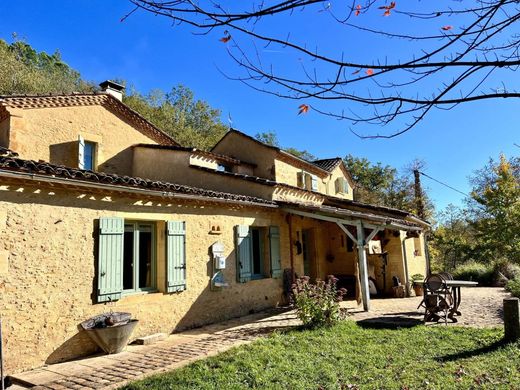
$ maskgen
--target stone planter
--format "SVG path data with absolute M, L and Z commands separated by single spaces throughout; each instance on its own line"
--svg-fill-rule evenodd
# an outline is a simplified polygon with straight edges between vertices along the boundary
M 94 328 L 85 330 L 90 338 L 105 352 L 108 354 L 116 354 L 122 352 L 127 345 L 133 331 L 139 320 L 134 319 L 125 324 L 102 328 Z
M 131 319 L 131 314 L 122 312 L 111 312 L 102 314 L 85 321 L 80 325 L 93 342 L 108 354 L 115 354 L 121 352 L 126 346 L 134 329 L 138 322 L 136 319 Z

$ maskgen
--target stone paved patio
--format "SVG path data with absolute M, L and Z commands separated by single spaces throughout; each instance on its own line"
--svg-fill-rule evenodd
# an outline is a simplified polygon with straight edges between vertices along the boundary
M 294 312 L 277 310 L 269 313 L 260 313 L 172 335 L 165 340 L 146 346 L 129 345 L 125 352 L 115 355 L 96 356 L 75 361 L 51 365 L 35 370 L 15 375 L 13 378 L 17 384 L 16 388 L 31 387 L 36 390 L 61 389 L 115 389 L 129 382 L 153 374 L 179 368 L 193 361 L 217 354 L 232 347 L 266 336 L 275 330 L 293 327 L 299 324 Z M 486 327 L 491 326 L 502 326 L 502 300 L 509 295 L 499 288 L 474 288 L 462 290 L 461 316 L 458 323 L 449 325 Z M 392 325 L 408 324 L 417 325 L 422 318 L 422 313 L 416 309 L 422 297 L 400 299 L 386 299 L 372 300 L 372 312 L 365 313 L 352 301 L 344 302 L 343 306 L 348 308 L 352 319 L 363 322 L 370 321 Z

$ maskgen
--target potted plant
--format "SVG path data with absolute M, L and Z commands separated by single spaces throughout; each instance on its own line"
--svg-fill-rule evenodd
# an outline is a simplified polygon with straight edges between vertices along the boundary
M 424 276 L 421 274 L 415 274 L 411 276 L 411 279 L 412 287 L 414 291 L 416 296 L 423 296 L 423 286 L 420 282 L 424 281 Z

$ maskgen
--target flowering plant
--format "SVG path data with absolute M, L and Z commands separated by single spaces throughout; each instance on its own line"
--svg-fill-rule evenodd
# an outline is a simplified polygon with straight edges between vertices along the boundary
M 315 284 L 310 283 L 310 278 L 307 276 L 299 277 L 292 286 L 292 301 L 296 308 L 298 318 L 303 322 L 304 326 L 311 327 L 330 326 L 336 323 L 343 318 L 343 313 L 340 308 L 339 303 L 343 298 L 347 291 L 345 288 L 337 289 L 336 284 L 338 279 L 332 275 L 328 275 L 325 281 L 317 279 Z

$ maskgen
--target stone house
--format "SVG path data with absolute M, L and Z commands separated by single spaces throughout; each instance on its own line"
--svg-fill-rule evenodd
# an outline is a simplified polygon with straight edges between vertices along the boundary
M 353 181 L 340 158 L 307 162 L 273 146 L 266 145 L 236 130 L 230 130 L 209 152 L 180 146 L 173 139 L 121 102 L 122 90 L 116 83 L 104 82 L 100 93 L 39 96 L 0 96 L 0 314 L 3 320 L 5 364 L 8 374 L 93 353 L 96 347 L 78 329 L 78 324 L 88 318 L 109 310 L 130 312 L 140 321 L 134 336 L 182 330 L 286 303 L 284 276 L 299 275 L 321 278 L 334 274 L 362 299 L 366 311 L 370 306 L 369 282 L 382 294 L 391 293 L 393 275 L 407 283 L 411 274 L 427 272 L 423 231 L 430 225 L 407 212 L 353 201 Z

